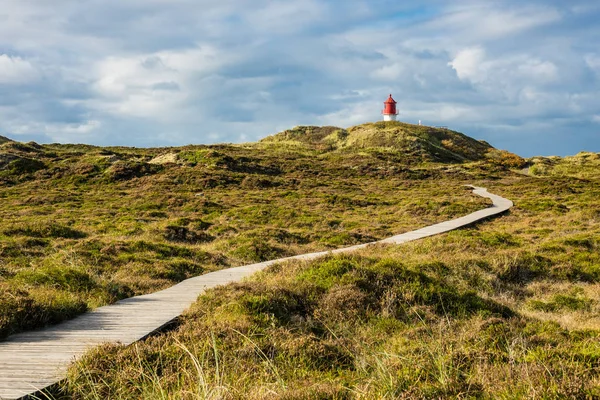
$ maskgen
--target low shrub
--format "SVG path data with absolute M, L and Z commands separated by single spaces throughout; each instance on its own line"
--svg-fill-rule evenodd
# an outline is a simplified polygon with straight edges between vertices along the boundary
M 77 239 L 85 238 L 87 235 L 83 232 L 62 224 L 53 222 L 36 222 L 38 223 L 22 224 L 16 224 L 3 231 L 3 234 L 9 236 L 26 236 L 36 238 L 54 238 Z
M 65 266 L 50 265 L 18 271 L 13 280 L 27 286 L 31 285 L 36 286 L 44 286 L 78 292 L 79 291 L 88 291 L 97 286 L 96 282 L 87 272 L 77 269 Z
M 105 173 L 109 181 L 122 181 L 144 176 L 158 173 L 164 168 L 162 165 L 152 164 L 142 162 L 124 161 L 118 161 L 105 171 Z
M 551 260 L 543 256 L 529 253 L 518 253 L 516 254 L 507 254 L 493 260 L 492 265 L 497 272 L 498 277 L 501 281 L 513 283 L 525 283 L 537 278 L 547 277 L 550 273 Z

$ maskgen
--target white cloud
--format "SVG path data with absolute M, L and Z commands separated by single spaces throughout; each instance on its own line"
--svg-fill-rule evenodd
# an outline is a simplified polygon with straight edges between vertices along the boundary
M 371 77 L 382 80 L 396 80 L 401 76 L 404 71 L 403 65 L 399 63 L 395 63 L 390 65 L 385 65 L 379 68 L 372 72 Z
M 301 30 L 312 24 L 314 24 L 326 16 L 327 7 L 324 3 L 313 0 L 277 0 L 267 2 L 262 6 L 253 7 L 244 13 L 246 21 L 251 29 L 264 32 L 282 34 L 290 34 Z
M 439 118 L 442 121 L 446 122 L 451 121 L 455 121 L 466 117 L 470 114 L 474 114 L 474 110 L 470 107 L 462 105 L 455 105 L 449 104 L 447 105 L 442 105 L 438 112 Z
M 523 76 L 523 77 L 542 82 L 550 82 L 555 81 L 558 77 L 559 72 L 557 66 L 553 63 L 549 61 L 543 61 L 536 59 L 529 59 L 522 63 L 518 67 L 518 73 Z
M 600 55 L 596 54 L 589 54 L 585 55 L 584 59 L 588 67 L 596 72 L 600 73 Z
M 35 82 L 39 77 L 39 73 L 30 62 L 19 57 L 12 57 L 5 54 L 0 54 L 0 84 L 21 84 Z
M 187 106 L 185 102 L 194 94 L 193 90 L 198 89 L 194 82 L 195 78 L 209 76 L 222 66 L 235 59 L 235 55 L 224 53 L 211 46 L 202 46 L 191 49 L 178 51 L 165 51 L 149 54 L 121 57 L 109 57 L 98 62 L 94 68 L 96 78 L 93 88 L 101 96 L 86 103 L 94 109 L 119 115 L 168 120 L 179 118 L 173 113 Z
M 523 102 L 532 103 L 538 103 L 544 100 L 546 93 L 540 91 L 533 87 L 529 86 L 525 86 L 520 92 L 519 95 Z
M 44 123 L 28 121 L 13 121 L 10 129 L 11 135 L 22 136 L 36 136 L 41 135 L 52 139 L 53 142 L 74 143 L 84 143 L 89 142 L 92 137 L 102 128 L 102 122 L 95 120 L 90 120 L 79 123 Z
M 470 48 L 467 48 L 460 51 L 458 53 L 452 61 L 448 63 L 456 72 L 459 79 L 474 82 L 479 82 L 486 79 L 486 66 L 484 62 L 485 58 L 485 51 L 480 47 L 474 47 Z
M 457 31 L 469 37 L 471 41 L 478 41 L 502 38 L 554 22 L 561 20 L 561 14 L 555 9 L 550 7 L 538 6 L 513 7 L 504 5 L 500 8 L 488 3 L 467 2 L 455 7 L 451 7 L 444 16 L 433 21 L 428 24 L 429 28 Z
M 101 125 L 101 121 L 91 120 L 80 123 L 70 123 L 42 124 L 33 123 L 20 125 L 13 128 L 12 131 L 17 134 L 21 134 L 42 132 L 42 131 L 52 135 L 57 134 L 88 134 L 99 128 Z
M 518 54 L 492 59 L 486 58 L 486 52 L 481 46 L 462 49 L 447 65 L 453 68 L 460 80 L 480 85 L 485 85 L 486 90 L 503 91 L 504 95 L 515 96 L 523 85 L 541 85 L 556 81 L 559 77 L 559 68 L 553 62 L 532 57 L 526 54 Z
M 345 127 L 356 125 L 374 119 L 373 116 L 374 115 L 381 111 L 376 102 L 371 100 L 367 101 L 364 100 L 358 103 L 349 104 L 345 107 L 339 110 L 333 112 L 318 116 L 315 122 L 321 125 L 327 125 Z

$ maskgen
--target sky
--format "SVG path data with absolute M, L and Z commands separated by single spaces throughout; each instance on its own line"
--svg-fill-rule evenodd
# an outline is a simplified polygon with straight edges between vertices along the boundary
M 141 147 L 252 141 L 298 125 L 331 125 L 343 127 L 380 120 L 384 101 L 391 92 L 398 103 L 400 121 L 447 127 L 526 157 L 537 155 L 568 155 L 583 151 L 600 152 L 600 4 L 595 0 L 464 0 L 458 1 L 334 0 L 1 0 L 0 15 L 0 134 L 21 141 L 123 145 Z

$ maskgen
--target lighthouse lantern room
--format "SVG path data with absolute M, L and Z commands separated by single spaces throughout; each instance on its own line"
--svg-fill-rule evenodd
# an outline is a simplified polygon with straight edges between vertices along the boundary
M 397 102 L 393 99 L 391 94 L 390 94 L 388 99 L 384 102 L 384 108 L 382 112 L 384 119 L 384 121 L 396 121 L 396 120 L 398 113 L 396 107 Z

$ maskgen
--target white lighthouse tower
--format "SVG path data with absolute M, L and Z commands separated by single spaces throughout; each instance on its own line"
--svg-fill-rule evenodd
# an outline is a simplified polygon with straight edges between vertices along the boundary
M 390 94 L 388 99 L 384 102 L 384 108 L 382 112 L 384 119 L 384 121 L 396 121 L 396 120 L 398 113 L 396 107 L 397 102 L 393 99 L 391 94 Z

